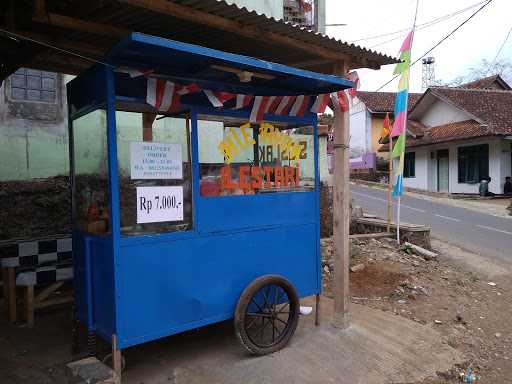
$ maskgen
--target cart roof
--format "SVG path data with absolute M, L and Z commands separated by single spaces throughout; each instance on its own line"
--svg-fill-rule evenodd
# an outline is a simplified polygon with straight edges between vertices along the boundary
M 201 86 L 209 89 L 256 95 L 311 95 L 327 93 L 352 87 L 353 83 L 340 77 L 303 70 L 267 61 L 167 39 L 139 33 L 132 33 L 112 48 L 106 58 L 108 63 L 117 67 L 128 67 L 143 70 L 152 70 L 156 73 L 183 82 L 194 82 Z M 245 81 L 240 80 L 245 76 Z

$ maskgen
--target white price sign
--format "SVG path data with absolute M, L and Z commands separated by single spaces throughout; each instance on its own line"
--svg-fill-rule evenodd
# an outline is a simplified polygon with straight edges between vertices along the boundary
M 137 223 L 145 223 L 162 222 L 179 221 L 183 220 L 183 186 L 166 186 L 164 187 L 137 187 Z
M 182 157 L 181 144 L 148 142 L 130 142 L 130 159 L 131 179 L 182 179 Z

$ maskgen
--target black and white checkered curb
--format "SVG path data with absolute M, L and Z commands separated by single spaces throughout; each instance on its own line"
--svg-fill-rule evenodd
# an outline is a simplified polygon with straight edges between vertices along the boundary
M 0 246 L 0 259 L 2 267 L 12 267 L 16 268 L 16 285 L 26 286 L 65 280 L 69 280 L 73 278 L 72 258 L 72 238 L 62 238 L 60 239 L 42 240 L 21 242 L 4 246 Z

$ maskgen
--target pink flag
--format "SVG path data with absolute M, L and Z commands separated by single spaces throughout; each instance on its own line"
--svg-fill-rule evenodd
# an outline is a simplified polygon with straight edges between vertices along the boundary
M 407 36 L 402 45 L 400 49 L 400 52 L 403 52 L 411 49 L 413 35 L 413 31 L 411 31 Z
M 316 113 L 324 113 L 327 106 L 328 106 L 330 99 L 330 94 L 322 94 L 317 96 L 315 101 L 311 108 L 311 112 Z
M 393 125 L 393 127 L 391 133 L 391 137 L 401 136 L 400 135 L 405 132 L 406 128 L 405 120 L 406 118 L 406 112 L 401 111 L 403 112 L 399 112 L 395 118 Z

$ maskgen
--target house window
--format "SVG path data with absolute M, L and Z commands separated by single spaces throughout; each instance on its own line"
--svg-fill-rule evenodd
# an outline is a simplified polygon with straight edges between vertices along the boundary
M 458 148 L 458 183 L 477 183 L 489 176 L 489 144 L 482 144 L 484 145 L 467 146 Z
M 11 89 L 11 98 L 15 101 L 31 101 L 40 102 L 55 103 L 56 99 L 56 94 L 57 74 L 55 73 L 24 68 L 20 68 L 10 77 Z
M 415 177 L 415 152 L 409 152 L 405 154 L 404 163 L 404 169 L 403 173 L 404 177 Z

